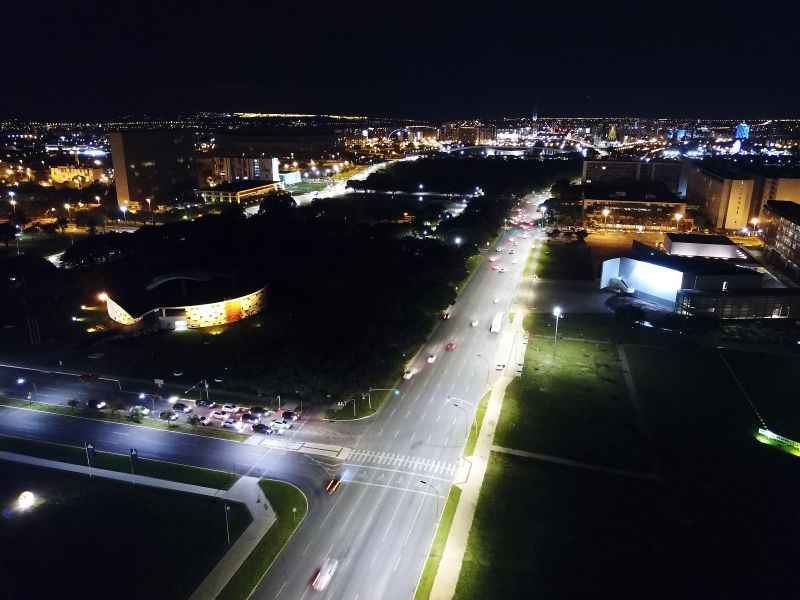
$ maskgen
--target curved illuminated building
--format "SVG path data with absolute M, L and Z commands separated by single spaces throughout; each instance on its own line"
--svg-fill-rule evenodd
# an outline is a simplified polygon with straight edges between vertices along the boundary
M 260 313 L 264 308 L 266 297 L 266 287 L 237 287 L 225 276 L 207 273 L 178 273 L 158 277 L 142 288 L 113 289 L 103 293 L 109 318 L 118 323 L 130 326 L 135 325 L 176 331 L 225 325 Z

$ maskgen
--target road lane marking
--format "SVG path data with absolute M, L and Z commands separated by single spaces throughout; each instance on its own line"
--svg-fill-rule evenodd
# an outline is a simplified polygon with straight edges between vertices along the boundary
M 398 430 L 397 430 L 394 435 L 393 438 L 396 440 L 399 435 L 400 431 Z
M 402 499 L 396 503 L 396 506 L 393 512 L 389 522 L 382 538 L 382 541 L 386 541 L 385 540 L 391 530 L 392 526 L 400 507 L 403 503 Z M 376 552 L 376 557 L 378 554 Z
M 421 490 L 410 488 L 406 488 L 385 484 L 381 484 L 363 481 L 354 481 L 349 482 L 353 484 L 390 489 L 398 491 L 411 493 L 443 499 L 443 496 Z
M 279 589 L 278 593 L 274 596 L 275 600 L 278 598 L 286 586 L 288 582 L 284 582 Z

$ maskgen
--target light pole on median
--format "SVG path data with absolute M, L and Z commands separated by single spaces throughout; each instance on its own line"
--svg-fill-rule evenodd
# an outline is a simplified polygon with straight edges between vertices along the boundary
M 230 508 L 228 504 L 223 502 L 224 509 L 225 521 L 227 541 L 227 545 L 230 546 L 230 541 L 229 520 L 228 515 Z
M 399 395 L 400 391 L 396 388 L 369 388 L 366 393 L 368 401 L 368 405 L 370 410 L 372 409 L 371 404 L 371 393 L 375 391 L 390 391 L 394 393 L 394 395 Z
M 554 345 L 557 344 L 558 324 L 559 320 L 562 315 L 562 310 L 559 306 L 555 306 L 553 310 L 553 315 L 555 319 Z
M 465 439 L 469 435 L 467 424 L 469 420 L 469 410 L 465 407 L 474 408 L 474 404 L 456 397 L 448 397 L 446 400 L 446 404 L 450 404 L 454 407 L 462 410 L 465 417 L 464 425 L 465 429 Z M 474 418 L 469 428 L 469 430 L 474 429 L 475 425 Z
M 439 497 L 438 490 L 429 482 L 425 480 L 418 480 L 418 483 L 431 489 L 433 492 L 436 504 L 436 513 L 438 516 L 439 510 L 439 505 L 438 501 Z
M 31 381 L 30 380 L 30 384 L 32 388 L 32 392 L 28 392 L 27 397 L 30 406 L 31 403 L 36 400 L 36 396 L 38 395 L 38 391 L 35 382 Z M 26 379 L 22 377 L 18 377 L 16 381 L 18 385 L 22 386 L 26 383 Z

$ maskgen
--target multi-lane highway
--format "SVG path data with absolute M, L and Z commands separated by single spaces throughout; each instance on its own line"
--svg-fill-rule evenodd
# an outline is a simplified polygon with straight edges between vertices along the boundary
M 307 517 L 253 596 L 263 600 L 315 598 L 360 600 L 412 598 L 452 481 L 468 474 L 468 463 L 461 462 L 462 449 L 478 402 L 497 374 L 497 363 L 509 364 L 512 331 L 507 318 L 534 236 L 523 238 L 514 229 L 504 232 L 498 244 L 504 248 L 496 263 L 484 262 L 450 311 L 451 319 L 441 321 L 412 366 L 417 371 L 411 379 L 401 383 L 399 396 L 392 396 L 379 414 L 362 422 L 315 424 L 285 437 L 286 442 L 319 437 L 348 448 L 333 457 L 285 450 L 274 446 L 246 444 L 198 436 L 13 409 L 0 409 L 0 433 L 75 444 L 91 441 L 100 449 L 123 452 L 135 446 L 142 456 L 293 481 L 306 492 L 311 506 Z M 325 592 L 316 592 L 309 586 L 310 578 L 327 557 L 338 560 L 338 569 Z M 329 497 L 322 489 L 327 476 L 340 473 L 344 482 L 335 494 Z M 498 335 L 488 331 L 495 313 L 503 311 L 503 330 Z M 516 238 L 515 255 L 509 255 L 511 236 Z M 503 264 L 505 272 L 491 270 L 492 264 Z M 449 342 L 456 343 L 453 352 L 445 349 Z M 432 364 L 425 359 L 432 354 L 437 358 Z M 498 254 L 491 247 L 487 255 Z

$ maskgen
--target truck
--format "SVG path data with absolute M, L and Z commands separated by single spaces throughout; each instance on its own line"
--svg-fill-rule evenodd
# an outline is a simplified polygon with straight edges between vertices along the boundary
M 497 312 L 494 317 L 491 324 L 490 329 L 490 333 L 498 333 L 500 332 L 503 320 L 503 312 Z

